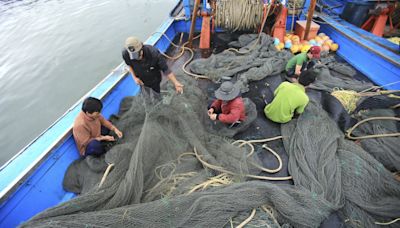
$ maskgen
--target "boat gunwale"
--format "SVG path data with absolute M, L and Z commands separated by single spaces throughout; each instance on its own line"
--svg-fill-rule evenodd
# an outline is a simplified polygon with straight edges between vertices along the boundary
M 116 81 L 103 92 L 98 98 L 103 99 L 112 92 L 115 87 L 126 77 L 129 75 L 129 71 L 122 69 L 126 67 L 123 61 L 120 64 L 94 87 L 84 95 L 63 114 L 48 127 L 43 131 L 3 165 L 0 168 L 0 173 L 8 168 L 8 166 L 14 162 L 19 162 L 15 160 L 20 156 L 21 156 L 40 139 L 57 124 L 81 104 L 85 98 L 97 90 L 103 84 L 108 80 L 116 76 L 115 73 L 119 71 L 123 71 L 117 77 Z M 51 152 L 63 143 L 65 139 L 70 136 L 72 129 L 72 124 L 71 124 L 45 149 L 25 168 L 17 175 L 14 180 L 10 182 L 2 189 L 0 189 L 0 203 L 7 201 L 8 197 L 15 192 L 15 191 L 36 169 L 39 166 L 47 159 Z M 168 17 L 156 30 L 156 32 L 152 33 L 148 39 L 144 42 L 145 44 L 154 45 L 161 40 L 166 32 L 174 22 L 174 18 Z
M 318 15 L 322 20 L 342 35 L 351 41 L 354 42 L 361 47 L 366 49 L 376 55 L 393 64 L 398 67 L 400 67 L 400 58 L 399 56 L 399 61 L 397 61 L 388 56 L 384 55 L 383 53 L 373 49 L 370 47 L 366 46 L 363 42 L 351 37 L 349 33 L 354 33 L 356 36 L 362 38 L 359 40 L 361 40 L 372 43 L 372 44 L 377 46 L 381 49 L 384 49 L 386 53 L 387 52 L 394 54 L 396 54 L 378 45 L 372 41 L 369 40 L 364 38 L 355 32 L 343 25 L 339 22 L 336 21 L 332 18 L 328 16 L 320 15 Z M 338 27 L 342 27 L 345 31 L 342 30 Z M 335 22 L 333 22 L 329 20 L 333 20 Z

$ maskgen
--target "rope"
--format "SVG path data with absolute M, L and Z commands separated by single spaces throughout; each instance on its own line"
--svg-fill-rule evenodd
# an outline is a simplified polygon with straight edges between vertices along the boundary
M 400 121 L 400 118 L 394 117 L 370 117 L 372 118 L 368 118 L 361 121 L 356 124 L 346 132 L 346 136 L 350 139 L 356 140 L 359 139 L 366 139 L 384 137 L 393 137 L 400 136 L 400 132 L 394 133 L 378 134 L 362 136 L 355 137 L 357 136 L 352 136 L 351 133 L 360 125 L 368 121 L 375 120 L 391 120 Z
M 234 0 L 224 1 L 220 0 L 222 1 L 217 1 L 215 13 L 215 25 L 232 31 L 234 32 L 238 30 L 255 30 L 259 25 L 263 17 L 263 3 L 259 0 Z
M 266 15 L 263 20 L 260 31 L 258 34 L 258 35 L 257 39 L 249 49 L 245 51 L 238 51 L 240 50 L 233 48 L 229 48 L 225 50 L 229 51 L 233 51 L 239 54 L 246 54 L 254 50 L 260 39 L 262 31 L 264 27 L 270 11 L 271 5 L 268 5 L 268 7 Z
M 398 221 L 400 221 L 400 218 L 398 218 L 389 222 L 375 222 L 375 224 L 380 225 L 389 225 L 394 223 Z
M 261 208 L 263 210 L 268 214 L 275 224 L 276 225 L 279 227 L 280 227 L 280 225 L 276 219 L 273 213 L 272 207 L 268 207 L 268 209 L 266 205 L 262 205 Z
M 194 148 L 194 153 L 197 159 L 201 162 L 204 167 L 209 168 L 216 171 L 229 174 L 238 176 L 239 174 L 234 173 L 230 171 L 226 170 L 221 167 L 210 164 L 203 160 L 199 154 L 198 153 L 196 148 Z M 280 181 L 287 180 L 291 180 L 292 178 L 292 176 L 282 177 L 274 177 L 262 176 L 246 174 L 243 176 L 256 179 L 267 180 Z
M 193 50 L 184 46 L 189 42 L 185 42 L 182 46 L 179 46 L 173 43 L 173 41 L 167 36 L 163 33 L 159 32 L 152 33 L 154 34 L 160 34 L 166 38 L 170 43 L 172 45 L 177 48 L 181 49 L 181 52 L 176 56 L 169 56 L 162 52 L 160 53 L 168 59 L 175 60 L 179 58 L 184 54 L 185 50 L 190 52 L 191 53 L 191 57 L 183 64 L 182 68 L 183 72 L 190 76 L 194 77 L 196 79 L 206 79 L 211 80 L 210 78 L 204 75 L 200 75 L 196 74 L 190 72 L 185 69 L 189 62 L 190 63 L 191 62 L 194 56 L 194 54 Z M 193 40 L 197 39 L 201 36 L 199 35 L 195 37 L 194 36 Z
M 110 164 L 108 164 L 108 166 L 104 173 L 102 178 L 98 187 L 99 190 L 105 181 L 108 175 L 111 170 L 111 168 L 115 165 L 112 163 Z
M 394 85 L 400 83 L 400 80 L 395 82 L 390 83 L 380 86 L 373 86 L 365 90 L 361 91 L 361 93 L 369 91 L 375 89 L 379 89 L 387 86 Z
M 221 186 L 225 186 L 233 183 L 233 182 L 230 176 L 227 175 L 229 174 L 223 173 L 219 175 L 211 178 L 209 178 L 209 180 L 199 184 L 193 187 L 188 193 L 189 194 L 194 192 L 200 189 L 200 188 L 203 190 L 209 187 L 209 186 L 216 187 Z
M 380 95 L 388 95 L 388 97 L 395 98 L 400 98 L 399 96 L 396 96 L 391 93 L 395 93 L 400 92 L 399 90 L 388 90 L 373 92 L 359 92 L 351 90 L 341 90 L 335 87 L 332 93 L 331 91 L 331 95 L 338 99 L 342 105 L 348 112 L 349 113 L 353 112 L 357 107 L 357 103 L 358 103 L 361 97 L 368 97 Z M 396 106 L 392 107 L 396 109 Z
M 252 220 L 256 213 L 256 209 L 253 209 L 249 217 L 246 219 L 235 228 L 242 228 Z
M 331 95 L 338 99 L 342 105 L 347 111 L 349 113 L 353 112 L 357 107 L 357 103 L 360 99 L 361 98 L 360 94 L 355 91 L 349 90 L 333 90 L 335 91 L 331 92 Z
M 255 149 L 253 143 L 260 143 L 272 141 L 283 138 L 282 136 L 278 136 L 276 137 L 271 138 L 256 140 L 251 140 L 247 141 L 243 140 L 238 140 L 232 143 L 232 145 L 234 145 L 238 143 L 242 143 L 237 147 L 243 147 L 241 146 L 246 145 L 250 147 L 250 151 L 247 157 L 249 157 L 254 153 Z M 282 168 L 283 165 L 282 160 L 278 154 L 273 150 L 265 144 L 263 144 L 262 147 L 270 152 L 275 156 L 279 163 L 278 168 L 274 169 L 268 169 L 258 165 L 259 164 L 251 163 L 251 164 L 265 172 L 270 173 L 274 173 L 279 172 Z

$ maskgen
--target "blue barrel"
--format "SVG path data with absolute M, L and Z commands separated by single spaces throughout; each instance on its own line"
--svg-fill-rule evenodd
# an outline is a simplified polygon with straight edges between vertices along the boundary
M 340 17 L 350 23 L 357 26 L 357 27 L 361 27 L 364 22 L 368 19 L 370 15 L 368 14 L 369 10 L 374 8 L 376 3 L 375 1 L 358 1 L 350 0 L 349 2 L 348 0 L 343 11 Z

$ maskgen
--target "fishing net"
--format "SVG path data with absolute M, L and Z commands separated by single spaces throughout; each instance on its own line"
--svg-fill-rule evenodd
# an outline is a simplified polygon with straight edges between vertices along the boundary
M 281 222 L 301 226 L 316 226 L 329 215 L 330 209 L 322 199 L 312 197 L 308 191 L 300 191 L 288 185 L 280 186 L 264 182 L 254 181 L 248 175 L 257 175 L 262 171 L 258 168 L 261 164 L 256 154 L 248 157 L 248 150 L 232 145 L 232 141 L 204 131 L 202 120 L 207 110 L 206 99 L 194 80 L 187 79 L 184 83 L 187 90 L 192 92 L 176 95 L 171 87 L 170 93 L 161 98 L 156 95 L 144 93 L 135 97 L 128 97 L 122 102 L 118 120 L 113 123 L 124 132 L 124 136 L 105 156 L 105 162 L 115 165 L 102 186 L 97 187 L 67 202 L 50 209 L 34 217 L 26 226 L 103 226 L 194 227 L 222 227 L 234 217 L 265 205 L 273 206 L 275 215 Z M 208 168 L 205 164 L 211 164 Z M 208 186 L 205 182 L 211 182 Z
M 396 137 L 386 137 L 368 138 L 360 140 L 362 148 L 370 153 L 373 157 L 384 165 L 388 170 L 393 171 L 400 171 L 400 136 Z M 400 128 L 398 126 L 399 121 L 389 120 L 385 120 L 377 119 L 362 124 L 353 131 L 351 135 L 358 136 L 378 135 L 390 133 L 400 132 Z M 396 116 L 393 110 L 389 109 L 377 109 L 373 110 L 362 111 L 357 114 L 358 120 L 361 121 L 373 117 L 394 117 Z
M 289 171 L 293 177 L 294 185 L 309 190 L 314 194 L 322 197 L 329 201 L 334 210 L 338 210 L 344 222 L 351 227 L 374 227 L 376 222 L 391 220 L 400 216 L 400 183 L 394 179 L 392 174 L 378 161 L 360 147 L 352 142 L 344 139 L 343 134 L 337 129 L 336 125 L 321 108 L 314 103 L 310 103 L 303 114 L 296 120 L 282 126 L 282 135 L 287 136 L 284 142 L 285 148 L 289 155 Z
M 314 68 L 310 71 L 315 71 L 317 75 L 316 81 L 310 85 L 310 88 L 330 92 L 334 91 L 336 89 L 341 88 L 339 89 L 353 90 L 359 92 L 371 88 L 373 84 L 366 82 L 361 81 L 354 79 L 355 74 L 355 70 L 343 63 L 337 62 L 331 62 L 325 65 L 323 64 L 318 64 L 314 66 Z
M 218 135 L 229 137 L 231 138 L 235 136 L 235 135 L 248 129 L 252 123 L 257 117 L 257 112 L 256 105 L 248 98 L 243 98 L 243 102 L 245 106 L 246 116 L 246 120 L 237 125 L 238 126 L 233 125 L 229 125 L 222 123 L 218 121 L 204 121 L 206 122 L 206 126 L 208 126 L 209 131 L 210 131 Z
M 243 96 L 249 96 L 257 108 L 257 119 L 251 123 L 249 129 L 236 135 L 240 139 L 252 140 L 281 135 L 278 141 L 260 143 L 253 148 L 247 144 L 239 147 L 240 143 L 233 144 L 233 139 L 210 132 L 207 126 L 210 122 L 207 113 L 208 98 L 217 85 L 190 79 L 180 71 L 176 71 L 177 78 L 185 84 L 185 93 L 177 96 L 170 82 L 163 96 L 146 92 L 134 97 L 127 97 L 122 101 L 117 119 L 113 122 L 125 135 L 106 154 L 95 170 L 104 170 L 104 164 L 115 164 L 113 168 L 100 187 L 98 174 L 90 187 L 80 187 L 82 193 L 75 198 L 38 214 L 21 227 L 229 227 L 246 223 L 250 226 L 263 227 L 317 227 L 333 213 L 338 213 L 347 227 L 375 227 L 377 222 L 387 222 L 400 217 L 400 185 L 379 161 L 353 142 L 346 140 L 336 124 L 322 108 L 323 104 L 310 103 L 302 115 L 286 124 L 280 125 L 263 118 L 264 98 L 272 99 L 273 90 L 281 81 L 279 74 L 283 69 L 283 63 L 264 72 L 265 77 L 248 85 L 249 92 Z M 236 69 L 229 74 L 221 68 L 214 78 L 217 82 L 221 73 L 238 80 L 251 68 L 246 68 L 250 62 L 242 61 L 242 70 Z M 277 168 L 277 158 L 265 148 L 275 149 L 282 158 L 280 170 L 273 174 L 261 170 Z M 272 183 L 263 177 L 281 177 L 286 181 Z M 232 61 L 241 56 L 229 51 L 223 55 L 233 56 Z M 286 177 L 288 173 L 293 176 L 293 183 Z M 256 55 L 260 56 L 260 51 L 252 51 Z M 270 52 L 277 53 L 270 45 Z M 75 173 L 84 171 L 78 167 Z
M 288 52 L 284 51 L 277 51 L 274 45 L 274 39 L 262 32 L 261 35 L 255 34 L 244 34 L 239 37 L 237 41 L 233 41 L 229 45 L 236 48 L 239 48 L 239 52 L 229 49 L 221 53 L 212 55 L 206 59 L 198 59 L 189 64 L 188 68 L 194 73 L 202 75 L 206 75 L 215 82 L 225 78 L 232 78 L 236 79 L 236 85 L 240 86 L 242 93 L 249 92 L 248 84 L 253 81 L 257 81 L 269 76 L 275 75 L 280 73 L 285 70 L 285 65 L 292 55 Z
M 104 161 L 104 157 L 99 157 L 89 156 L 85 159 L 79 159 L 74 161 L 68 168 L 65 174 L 63 183 L 63 187 L 66 191 L 73 192 L 78 194 L 82 194 L 86 193 L 92 189 L 97 186 L 100 181 L 103 174 L 107 167 L 107 165 Z

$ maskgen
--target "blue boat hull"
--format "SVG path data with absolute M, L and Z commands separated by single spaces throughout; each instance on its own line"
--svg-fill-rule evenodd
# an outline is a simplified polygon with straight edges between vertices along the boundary
M 15 227 L 42 211 L 72 198 L 74 194 L 65 192 L 62 187 L 62 181 L 67 167 L 79 156 L 72 135 L 71 128 L 75 117 L 80 111 L 82 99 L 75 105 L 54 124 L 4 166 L 0 169 L 0 227 Z M 399 56 L 392 56 L 382 55 L 381 50 L 372 50 L 351 39 L 351 32 L 341 28 L 328 18 L 323 18 L 331 23 L 321 25 L 321 31 L 328 35 L 341 46 L 337 53 L 380 86 L 396 81 L 400 81 Z M 136 95 L 140 89 L 126 72 L 122 63 L 88 94 L 102 99 L 104 103 L 103 113 L 107 117 L 118 112 L 120 102 L 124 97 Z M 154 45 L 161 51 L 165 52 L 171 43 L 162 35 L 164 34 L 171 39 L 183 32 L 187 33 L 190 29 L 190 22 L 186 20 L 175 21 L 171 17 L 145 43 Z M 400 83 L 384 87 L 388 89 L 400 89 Z M 195 26 L 198 32 L 201 28 L 201 22 L 199 19 Z M 378 45 L 372 43 L 371 49 Z

